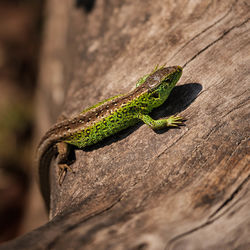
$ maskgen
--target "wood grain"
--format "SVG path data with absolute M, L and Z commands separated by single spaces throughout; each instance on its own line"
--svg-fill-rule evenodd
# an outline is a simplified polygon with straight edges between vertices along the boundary
M 157 64 L 180 65 L 184 67 L 183 76 L 167 102 L 152 114 L 154 118 L 162 118 L 177 112 L 186 119 L 186 126 L 179 129 L 170 129 L 157 133 L 142 124 L 118 134 L 89 149 L 75 151 L 76 162 L 71 165 L 75 172 L 67 175 L 62 186 L 57 185 L 57 168 L 52 166 L 51 203 L 51 221 L 42 227 L 0 248 L 39 249 L 250 249 L 250 175 L 249 152 L 249 107 L 250 39 L 249 24 L 250 9 L 248 1 L 167 1 L 96 1 L 92 9 L 87 11 L 69 0 L 64 3 L 58 0 L 52 0 L 53 4 L 47 5 L 52 16 L 57 4 L 68 6 L 64 10 L 64 35 L 58 43 L 64 45 L 54 57 L 63 69 L 60 93 L 65 93 L 64 105 L 52 99 L 42 104 L 53 122 L 60 113 L 67 117 L 78 113 L 85 108 L 105 98 L 131 90 L 138 78 L 147 73 Z M 53 78 L 53 72 L 49 74 L 42 67 L 41 88 Z M 46 97 L 55 86 L 47 87 L 41 94 Z M 51 46 L 52 40 L 47 38 L 44 46 Z M 43 60 L 48 60 L 52 53 L 47 53 Z M 48 22 L 47 27 L 53 24 Z

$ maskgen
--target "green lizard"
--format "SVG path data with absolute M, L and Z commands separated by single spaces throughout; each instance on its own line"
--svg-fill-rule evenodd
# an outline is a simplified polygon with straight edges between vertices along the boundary
M 153 129 L 160 129 L 171 126 L 173 127 L 182 124 L 182 118 L 178 116 L 171 116 L 165 119 L 154 120 L 148 115 L 153 109 L 163 104 L 168 97 L 171 91 L 178 81 L 182 74 L 182 70 L 181 66 L 163 67 L 158 68 L 156 67 L 151 73 L 146 75 L 139 79 L 134 90 L 126 94 L 115 96 L 99 103 L 85 110 L 77 116 L 54 125 L 45 135 L 40 142 L 37 152 L 37 161 L 39 168 L 40 187 L 48 209 L 50 205 L 50 192 L 49 171 L 50 163 L 53 157 L 57 155 L 57 163 L 60 169 L 60 175 L 59 179 L 60 185 L 65 176 L 66 172 L 72 169 L 67 165 L 68 149 L 68 145 L 73 145 L 79 148 L 83 148 L 87 146 L 95 144 L 103 139 L 120 131 L 141 121 Z

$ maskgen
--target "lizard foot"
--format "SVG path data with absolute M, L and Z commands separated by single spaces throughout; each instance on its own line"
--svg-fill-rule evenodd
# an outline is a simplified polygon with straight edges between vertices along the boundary
M 72 172 L 73 172 L 72 168 L 70 167 L 66 164 L 58 164 L 59 170 L 59 176 L 58 181 L 59 185 L 62 185 L 63 182 L 68 171 L 68 170 Z

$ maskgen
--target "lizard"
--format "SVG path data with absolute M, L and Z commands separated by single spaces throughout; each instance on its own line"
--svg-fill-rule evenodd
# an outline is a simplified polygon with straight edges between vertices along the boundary
M 169 118 L 156 120 L 152 119 L 149 114 L 154 108 L 158 107 L 164 103 L 172 90 L 182 75 L 182 67 L 178 66 L 165 67 L 163 66 L 160 67 L 156 66 L 152 72 L 141 77 L 136 84 L 136 88 L 128 93 L 112 97 L 86 109 L 76 116 L 72 118 L 61 121 L 48 130 L 41 140 L 37 150 L 36 164 L 38 165 L 40 186 L 41 192 L 46 204 L 48 210 L 50 206 L 50 183 L 49 172 L 51 160 L 56 157 L 56 162 L 59 168 L 59 184 L 61 185 L 64 178 L 68 170 L 72 170 L 67 161 L 68 160 L 69 146 L 72 145 L 81 148 L 95 144 L 103 139 L 112 135 L 141 121 L 148 125 L 151 128 L 155 130 L 167 127 L 177 127 L 183 123 L 183 118 L 179 116 L 170 116 Z

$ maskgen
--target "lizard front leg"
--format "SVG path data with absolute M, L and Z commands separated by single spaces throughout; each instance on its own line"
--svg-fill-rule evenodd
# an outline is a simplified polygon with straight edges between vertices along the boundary
M 152 119 L 149 115 L 141 114 L 139 114 L 138 118 L 141 120 L 151 128 L 155 130 L 160 129 L 162 129 L 168 127 L 178 127 L 178 126 L 183 124 L 183 118 L 178 116 L 170 116 L 170 117 L 166 119 L 162 119 L 156 120 Z

